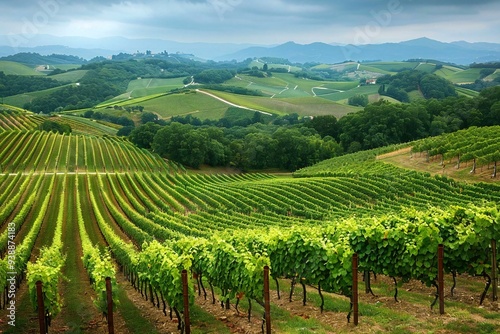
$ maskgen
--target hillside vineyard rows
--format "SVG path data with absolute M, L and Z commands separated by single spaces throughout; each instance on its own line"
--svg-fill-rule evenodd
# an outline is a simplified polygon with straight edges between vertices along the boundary
M 446 247 L 445 271 L 454 274 L 488 275 L 491 271 L 491 240 L 500 240 L 500 216 L 497 205 L 500 200 L 500 185 L 483 183 L 467 184 L 442 177 L 401 169 L 373 159 L 375 153 L 361 153 L 334 159 L 285 177 L 261 173 L 208 175 L 190 172 L 114 136 L 64 135 L 33 130 L 38 118 L 22 114 L 0 115 L 0 204 L 0 291 L 6 294 L 8 272 L 15 272 L 18 285 L 27 284 L 32 304 L 36 305 L 35 283 L 39 280 L 43 283 L 47 319 L 55 319 L 66 301 L 60 295 L 63 267 L 76 265 L 67 261 L 63 245 L 81 246 L 82 260 L 95 294 L 93 298 L 100 312 L 107 312 L 103 294 L 105 277 L 111 277 L 115 289 L 117 270 L 122 271 L 131 283 L 167 313 L 169 307 L 180 317 L 183 301 L 181 273 L 184 269 L 193 272 L 201 285 L 204 281 L 219 289 L 220 301 L 243 296 L 262 305 L 263 293 L 262 267 L 270 265 L 272 278 L 287 278 L 348 297 L 352 296 L 351 260 L 354 253 L 358 253 L 360 270 L 391 276 L 400 281 L 418 280 L 428 286 L 436 285 L 438 244 Z M 194 303 L 195 283 L 189 285 L 190 304 Z M 69 223 L 77 231 L 78 242 L 74 240 Z M 8 256 L 15 244 L 15 258 Z

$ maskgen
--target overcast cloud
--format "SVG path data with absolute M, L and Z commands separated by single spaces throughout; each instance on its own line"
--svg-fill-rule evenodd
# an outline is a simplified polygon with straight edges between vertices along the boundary
M 221 42 L 267 44 L 278 44 L 290 41 L 301 43 L 316 42 L 354 44 L 397 42 L 424 36 L 446 42 L 461 40 L 472 42 L 486 41 L 500 43 L 500 21 L 498 17 L 500 10 L 500 0 L 352 0 L 346 1 L 324 0 L 166 0 L 119 1 L 115 0 L 91 0 L 87 1 L 69 0 L 1 0 L 0 11 L 0 35 L 17 34 L 28 36 L 35 34 L 49 34 L 59 36 L 76 36 L 95 37 L 122 36 L 130 38 L 157 38 L 185 42 Z

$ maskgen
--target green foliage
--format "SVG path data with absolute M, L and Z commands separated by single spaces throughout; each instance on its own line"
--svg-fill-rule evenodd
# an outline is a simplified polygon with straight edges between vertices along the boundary
M 143 244 L 142 251 L 138 254 L 136 270 L 140 280 L 151 286 L 156 291 L 160 292 L 168 305 L 173 308 L 181 310 L 184 304 L 182 279 L 181 274 L 183 270 L 189 270 L 191 266 L 191 255 L 187 254 L 178 254 L 174 252 L 169 247 L 161 245 L 157 240 L 152 242 Z M 189 284 L 188 294 L 190 304 L 194 304 L 194 288 L 192 284 Z
M 85 60 L 79 57 L 70 55 L 55 54 L 47 55 L 43 56 L 37 53 L 27 52 L 23 52 L 4 57 L 0 59 L 26 64 L 32 66 L 36 66 L 42 64 L 54 65 L 65 64 L 81 64 L 85 63 Z
M 357 113 L 347 115 L 338 122 L 340 129 L 339 139 L 345 150 L 354 142 L 360 143 L 360 148 L 364 149 L 368 149 L 406 142 L 426 136 L 429 125 L 429 117 L 426 111 L 422 106 L 416 105 L 411 105 L 393 104 L 385 102 L 376 103 L 368 105 L 365 109 Z
M 24 93 L 31 92 L 48 89 L 60 86 L 63 84 L 55 80 L 50 79 L 45 77 L 33 76 L 9 75 L 5 75 L 4 72 L 0 71 L 0 97 L 4 97 L 16 95 Z
M 236 94 L 254 96 L 265 96 L 262 92 L 257 90 L 234 86 L 229 85 L 207 84 L 208 85 L 204 85 L 200 88 L 206 89 L 220 91 Z
M 59 123 L 48 120 L 47 120 L 43 122 L 43 123 L 39 125 L 38 129 L 42 131 L 52 132 L 57 133 L 64 134 L 68 134 L 72 132 L 70 125 L 66 124 Z
M 128 137 L 135 128 L 135 126 L 125 126 L 121 128 L 120 128 L 116 134 L 117 136 Z
M 340 129 L 338 123 L 336 116 L 324 115 L 326 116 L 318 116 L 314 117 L 311 121 L 305 124 L 306 126 L 314 128 L 322 137 L 329 136 L 333 138 L 338 138 Z
M 42 284 L 44 312 L 49 318 L 55 316 L 60 312 L 62 305 L 61 297 L 58 290 L 58 286 L 62 278 L 62 268 L 64 265 L 66 257 L 62 252 L 63 241 L 62 238 L 62 228 L 65 209 L 64 209 L 67 204 L 67 200 L 64 186 L 59 199 L 59 207 L 53 241 L 50 247 L 40 249 L 40 255 L 35 263 L 28 263 L 27 268 L 27 275 L 26 275 L 31 302 L 35 310 L 38 308 L 36 284 L 39 280 Z M 63 185 L 66 184 L 66 174 L 63 181 Z
M 66 110 L 90 108 L 102 102 L 120 94 L 126 91 L 129 82 L 137 77 L 158 76 L 163 66 L 168 66 L 163 63 L 130 60 L 125 62 L 117 61 L 108 61 L 89 63 L 82 66 L 80 70 L 86 70 L 85 74 L 79 81 L 78 85 L 65 87 L 58 92 L 45 97 L 36 98 L 24 107 L 37 113 L 41 112 L 48 113 L 53 111 L 60 107 Z M 165 72 L 164 76 L 169 77 Z
M 59 108 L 66 110 L 90 108 L 99 103 L 113 96 L 117 95 L 121 92 L 109 83 L 95 78 L 87 77 L 91 72 L 89 71 L 81 81 L 80 85 L 76 86 L 66 86 L 47 96 L 35 98 L 24 106 L 24 108 L 37 113 L 45 113 L 47 114 L 55 111 Z
M 358 106 L 365 107 L 369 103 L 367 95 L 359 95 L 359 94 L 348 98 L 348 104 L 354 106 Z
M 154 137 L 151 146 L 154 151 L 164 157 L 195 168 L 203 164 L 208 164 L 214 166 L 225 166 L 229 164 L 239 168 L 248 169 L 277 168 L 292 170 L 313 164 L 324 159 L 340 154 L 341 148 L 331 137 L 323 139 L 311 128 L 294 129 L 278 128 L 274 126 L 256 126 L 250 129 L 222 129 L 215 127 L 204 127 L 198 128 L 190 125 L 173 122 L 159 130 Z M 132 143 L 136 140 L 131 138 Z
M 470 68 L 490 68 L 499 69 L 500 67 L 500 62 L 490 62 L 486 63 L 476 63 L 470 64 Z
M 481 166 L 500 161 L 500 143 L 496 140 L 500 135 L 500 126 L 494 126 L 490 127 L 475 127 L 436 137 L 427 138 L 416 142 L 412 149 L 415 152 L 427 152 L 429 157 L 437 156 L 441 156 L 442 160 L 447 159 L 457 158 L 458 166 L 462 163 L 474 160 L 477 166 Z
M 140 126 L 131 131 L 129 136 L 129 140 L 140 148 L 151 148 L 151 145 L 156 134 L 161 128 L 159 125 L 151 122 Z
M 100 111 L 95 111 L 91 109 L 87 110 L 83 115 L 84 118 L 90 118 L 96 120 L 101 120 L 105 121 L 126 127 L 129 126 L 135 126 L 135 124 L 133 120 L 125 116 L 118 116 L 107 113 L 104 113 Z M 138 107 L 136 108 L 140 108 L 142 107 Z
M 76 193 L 76 208 L 79 231 L 82 245 L 82 258 L 83 264 L 86 269 L 90 279 L 92 286 L 96 293 L 97 298 L 94 303 L 102 314 L 107 314 L 107 310 L 106 279 L 108 276 L 111 280 L 111 284 L 113 304 L 114 308 L 119 302 L 117 296 L 117 286 L 115 274 L 115 269 L 108 252 L 101 253 L 101 252 L 97 246 L 92 244 L 85 227 L 85 219 L 84 219 L 79 191 L 79 179 L 77 176 L 75 185 Z
M 208 69 L 194 75 L 195 82 L 203 84 L 220 84 L 234 77 L 235 73 L 234 71 L 214 69 Z
M 155 114 L 150 112 L 143 112 L 140 117 L 142 125 L 150 122 L 154 123 L 158 122 L 159 118 L 158 115 Z
M 378 83 L 387 86 L 378 91 L 380 94 L 392 97 L 402 102 L 409 102 L 408 93 L 415 90 L 421 91 L 424 97 L 428 99 L 433 98 L 442 99 L 451 96 L 456 96 L 455 90 L 452 84 L 448 81 L 436 75 L 414 70 L 416 71 L 406 71 L 400 72 L 393 76 L 387 75 L 378 79 Z
M 483 68 L 485 69 L 481 69 L 480 74 L 480 79 L 482 79 L 494 73 L 495 73 L 496 69 L 494 68 Z

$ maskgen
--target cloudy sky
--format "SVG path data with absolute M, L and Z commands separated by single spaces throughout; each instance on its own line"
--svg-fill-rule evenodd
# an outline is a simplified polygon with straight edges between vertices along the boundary
M 484 41 L 500 43 L 500 1 L 496 0 L 277 0 L 149 0 L 130 1 L 109 0 L 0 0 L 0 35 L 19 34 L 26 36 L 36 34 L 50 34 L 58 36 L 76 36 L 95 37 L 122 36 L 130 38 L 157 38 L 185 42 L 223 42 L 265 44 L 270 45 L 293 41 L 300 43 L 323 42 L 328 43 L 361 44 L 403 41 L 424 36 L 446 42 L 461 40 L 472 42 Z

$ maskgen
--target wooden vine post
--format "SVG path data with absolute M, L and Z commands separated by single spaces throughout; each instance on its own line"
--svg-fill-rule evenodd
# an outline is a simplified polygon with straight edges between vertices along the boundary
M 269 266 L 265 266 L 264 269 L 264 300 L 265 312 L 265 316 L 266 334 L 271 334 L 271 326 L 270 307 L 269 276 Z
M 185 334 L 189 334 L 191 333 L 190 328 L 190 323 L 189 304 L 188 283 L 188 277 L 187 270 L 183 270 L 182 273 L 183 294 L 184 302 L 184 322 L 185 326 L 184 331 Z
M 439 311 L 442 316 L 445 313 L 444 310 L 444 256 L 444 247 L 441 243 L 438 247 L 438 289 L 439 307 Z
M 114 330 L 113 309 L 113 305 L 112 292 L 111 279 L 110 277 L 106 277 L 106 286 L 107 306 L 107 313 L 108 333 L 110 334 L 114 334 Z
M 45 334 L 47 333 L 47 329 L 45 321 L 45 311 L 43 297 L 42 286 L 42 282 L 37 280 L 36 284 L 38 309 L 38 315 L 40 332 L 41 334 Z
M 497 256 L 497 247 L 496 240 L 492 240 L 491 242 L 492 254 L 492 275 L 493 293 L 492 300 L 497 302 L 498 298 L 498 287 L 499 281 L 498 277 Z
M 353 256 L 352 261 L 352 277 L 353 281 L 352 288 L 352 297 L 354 321 L 354 325 L 357 326 L 358 324 L 358 317 L 359 313 L 358 306 L 358 273 L 358 255 L 356 252 Z

